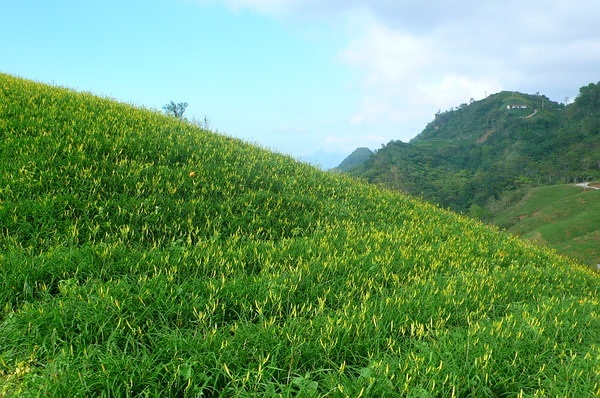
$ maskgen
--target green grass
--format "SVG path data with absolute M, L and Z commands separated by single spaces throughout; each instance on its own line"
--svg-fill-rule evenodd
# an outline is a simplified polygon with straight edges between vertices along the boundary
M 529 190 L 523 199 L 514 205 L 497 215 L 493 222 L 497 225 L 505 227 L 509 232 L 517 234 L 533 241 L 547 245 L 586 264 L 594 266 L 600 262 L 600 236 L 597 228 L 600 223 L 600 191 L 594 190 L 585 190 L 572 184 L 542 187 Z
M 0 360 L 0 396 L 279 396 L 283 397 L 430 396 L 592 396 L 600 394 L 599 276 L 566 258 L 476 222 L 400 194 L 319 170 L 282 156 L 163 115 L 89 95 L 0 75 Z

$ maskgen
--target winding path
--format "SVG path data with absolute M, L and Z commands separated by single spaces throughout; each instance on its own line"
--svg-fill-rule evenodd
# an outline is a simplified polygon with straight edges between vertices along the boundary
M 600 190 L 600 188 L 593 186 L 591 186 L 590 187 L 589 182 L 582 182 L 584 183 L 580 183 L 576 184 L 576 186 L 581 187 L 585 189 L 587 189 Z
M 528 119 L 532 117 L 538 113 L 538 111 L 536 108 L 533 113 L 525 117 L 525 119 Z

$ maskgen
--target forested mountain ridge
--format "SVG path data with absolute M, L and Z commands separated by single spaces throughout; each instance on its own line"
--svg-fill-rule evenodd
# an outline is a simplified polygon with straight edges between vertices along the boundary
M 536 186 L 594 179 L 600 177 L 600 85 L 592 83 L 582 88 L 573 103 L 566 105 L 549 100 L 546 96 L 504 91 L 444 112 L 438 112 L 422 133 L 408 143 L 393 141 L 379 149 L 375 155 L 349 173 L 367 180 L 407 192 L 456 211 L 473 212 L 480 216 L 487 205 L 503 192 L 526 186 Z

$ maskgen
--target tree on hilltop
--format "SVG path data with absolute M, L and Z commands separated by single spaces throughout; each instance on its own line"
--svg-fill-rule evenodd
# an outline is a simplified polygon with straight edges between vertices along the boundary
M 171 115 L 175 117 L 180 119 L 183 118 L 183 115 L 189 103 L 185 102 L 178 103 L 176 104 L 173 100 L 169 103 L 164 105 L 162 109 L 164 110 L 166 114 Z

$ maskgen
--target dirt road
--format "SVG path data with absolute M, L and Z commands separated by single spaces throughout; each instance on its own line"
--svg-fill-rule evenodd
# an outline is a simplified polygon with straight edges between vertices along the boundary
M 579 183 L 575 185 L 581 187 L 583 188 L 586 189 L 600 190 L 600 188 L 595 186 L 590 186 L 588 182 L 583 182 L 585 183 Z

